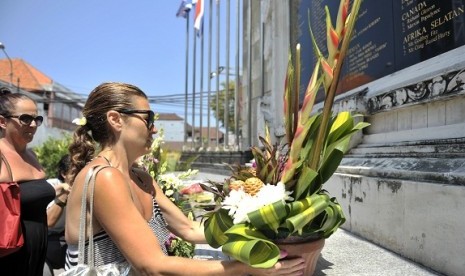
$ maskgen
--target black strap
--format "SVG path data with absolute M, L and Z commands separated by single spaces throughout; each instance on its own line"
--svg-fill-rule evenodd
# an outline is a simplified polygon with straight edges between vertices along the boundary
M 13 176 L 11 168 L 6 158 L 3 154 L 3 153 L 0 152 L 1 158 L 6 165 L 7 169 L 9 173 L 9 175 L 11 179 L 12 182 L 13 180 Z M 0 169 L 1 167 L 1 161 L 0 163 Z

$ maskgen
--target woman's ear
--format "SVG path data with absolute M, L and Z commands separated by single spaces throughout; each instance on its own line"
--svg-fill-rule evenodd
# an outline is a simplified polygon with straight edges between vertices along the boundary
M 112 110 L 111 110 L 107 112 L 107 120 L 111 127 L 117 130 L 121 130 L 123 121 L 122 121 L 123 119 L 120 113 L 116 111 Z
M 6 128 L 6 118 L 2 115 L 0 115 L 0 131 Z

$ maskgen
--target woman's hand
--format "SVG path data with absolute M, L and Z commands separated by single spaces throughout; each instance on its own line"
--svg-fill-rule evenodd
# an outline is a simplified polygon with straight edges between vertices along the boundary
M 54 188 L 55 189 L 56 197 L 60 197 L 60 198 L 64 195 L 68 195 L 70 191 L 70 185 L 66 183 L 62 183 L 55 185 Z
M 281 251 L 280 259 L 274 266 L 270 268 L 264 269 L 251 268 L 250 273 L 252 275 L 258 276 L 261 275 L 275 275 L 280 276 L 303 275 L 306 266 L 304 258 L 284 259 L 287 255 L 286 251 Z

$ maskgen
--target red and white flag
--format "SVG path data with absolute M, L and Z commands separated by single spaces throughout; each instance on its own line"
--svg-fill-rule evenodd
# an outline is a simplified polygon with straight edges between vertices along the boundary
M 191 2 L 193 3 L 191 4 L 195 4 L 195 11 L 194 28 L 196 31 L 197 36 L 199 36 L 200 37 L 203 33 L 203 25 L 204 5 L 204 1 L 202 0 L 195 0 Z

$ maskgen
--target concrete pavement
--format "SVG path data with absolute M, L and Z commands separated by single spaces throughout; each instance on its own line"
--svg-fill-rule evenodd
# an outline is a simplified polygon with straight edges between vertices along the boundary
M 442 275 L 428 269 L 369 242 L 351 234 L 343 229 L 339 229 L 336 233 L 326 240 L 325 245 L 318 261 L 314 276 L 411 276 L 425 276 Z M 224 260 L 229 258 L 223 254 L 219 249 L 212 248 L 207 245 L 197 245 L 195 253 L 197 259 L 219 259 Z

